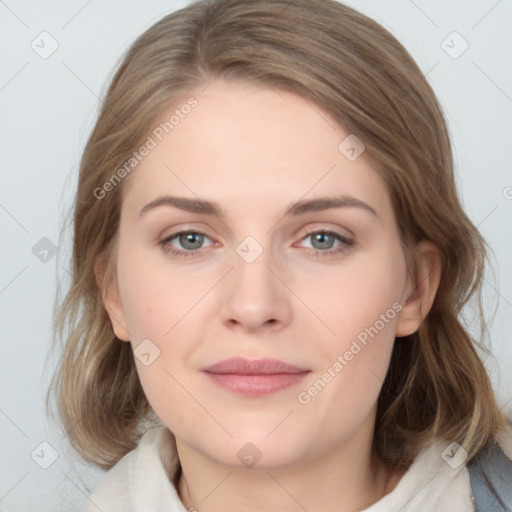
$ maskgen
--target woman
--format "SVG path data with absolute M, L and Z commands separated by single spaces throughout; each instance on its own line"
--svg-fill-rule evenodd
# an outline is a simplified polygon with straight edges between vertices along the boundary
M 61 417 L 74 447 L 86 459 L 109 471 L 90 498 L 85 510 L 286 510 L 387 511 L 438 510 L 464 511 L 475 509 L 469 471 L 496 439 L 507 463 L 512 454 L 509 427 L 500 410 L 474 342 L 457 317 L 471 296 L 480 294 L 486 243 L 461 208 L 454 182 L 450 141 L 438 102 L 417 65 L 394 37 L 370 19 L 335 1 L 221 0 L 193 4 L 160 20 L 132 45 L 114 78 L 82 158 L 75 208 L 73 285 L 59 312 L 59 333 L 68 339 L 54 384 Z

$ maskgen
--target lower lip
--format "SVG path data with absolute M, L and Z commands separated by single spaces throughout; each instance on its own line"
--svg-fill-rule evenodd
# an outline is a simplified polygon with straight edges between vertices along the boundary
M 205 372 L 212 381 L 220 387 L 231 391 L 239 395 L 256 397 L 266 395 L 277 392 L 297 384 L 303 380 L 310 372 L 295 373 L 250 375 L 236 374 L 220 374 Z

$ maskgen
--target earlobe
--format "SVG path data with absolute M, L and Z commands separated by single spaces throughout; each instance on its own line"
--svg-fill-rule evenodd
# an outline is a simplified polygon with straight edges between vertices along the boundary
M 113 330 L 117 338 L 126 342 L 130 341 L 129 333 L 126 327 L 126 319 L 123 307 L 119 295 L 118 287 L 115 281 L 111 264 L 102 257 L 97 260 L 94 266 L 94 271 L 96 282 L 102 293 L 102 297 L 103 303 L 111 322 Z
M 402 303 L 403 307 L 398 317 L 396 324 L 396 337 L 400 337 L 407 336 L 416 332 L 424 318 L 426 317 L 432 306 L 439 286 L 441 275 L 441 259 L 439 251 L 436 245 L 429 241 L 423 240 L 418 244 L 417 249 L 420 255 L 418 266 L 418 274 L 413 281 L 409 278 Z

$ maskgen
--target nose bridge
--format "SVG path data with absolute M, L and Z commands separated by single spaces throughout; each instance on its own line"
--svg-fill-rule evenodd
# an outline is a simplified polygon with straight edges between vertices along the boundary
M 273 261 L 272 252 L 268 241 L 260 243 L 254 236 L 247 236 L 238 245 L 235 250 L 236 256 L 233 260 L 234 265 L 233 276 L 233 294 L 239 294 L 241 299 L 246 301 L 250 300 L 261 301 L 260 307 L 266 302 L 276 295 L 278 283 L 268 268 L 273 268 Z M 255 301 L 253 307 L 257 306 Z
M 274 268 L 277 263 L 269 246 L 264 247 L 254 236 L 247 236 L 238 245 L 233 256 L 233 269 L 230 273 L 229 284 L 223 291 L 221 313 L 223 321 L 240 324 L 249 330 L 254 330 L 265 324 L 288 323 L 290 315 L 290 307 L 286 288 L 276 277 L 270 269 Z

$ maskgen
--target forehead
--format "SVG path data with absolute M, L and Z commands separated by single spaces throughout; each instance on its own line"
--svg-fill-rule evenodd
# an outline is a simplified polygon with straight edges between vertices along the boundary
M 336 122 L 329 114 L 298 95 L 252 84 L 243 84 L 216 80 L 204 90 L 191 91 L 187 98 L 193 97 L 196 103 L 193 108 L 182 108 L 187 102 L 186 98 L 161 113 L 150 136 L 155 145 L 142 160 L 124 184 L 124 202 L 135 208 L 154 200 L 156 195 L 170 194 L 191 197 L 210 198 L 226 206 L 254 206 L 256 212 L 262 209 L 277 208 L 305 197 L 330 194 L 352 195 L 380 210 L 390 209 L 389 200 L 384 184 L 363 153 L 354 160 L 347 159 L 346 142 L 353 145 L 354 136 Z M 160 141 L 156 135 L 162 133 Z

